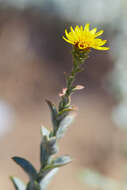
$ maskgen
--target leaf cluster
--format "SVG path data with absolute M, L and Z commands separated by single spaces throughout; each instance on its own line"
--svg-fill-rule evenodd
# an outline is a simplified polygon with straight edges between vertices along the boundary
M 19 178 L 15 177 L 11 177 L 11 179 L 14 185 L 16 190 L 44 190 L 48 187 L 47 186 L 56 172 L 58 171 L 59 167 L 63 166 L 71 162 L 71 158 L 70 157 L 66 155 L 58 157 L 54 157 L 54 154 L 58 153 L 58 142 L 64 135 L 64 134 L 68 127 L 71 123 L 73 121 L 74 115 L 70 114 L 71 109 L 70 108 L 66 109 L 66 108 L 60 111 L 58 111 L 56 107 L 51 101 L 47 100 L 46 101 L 49 107 L 51 114 L 52 123 L 52 127 L 51 131 L 46 128 L 43 126 L 41 129 L 42 138 L 40 146 L 40 169 L 38 172 L 31 163 L 27 160 L 23 158 L 16 156 L 12 158 L 26 173 L 29 177 L 29 182 L 25 185 Z

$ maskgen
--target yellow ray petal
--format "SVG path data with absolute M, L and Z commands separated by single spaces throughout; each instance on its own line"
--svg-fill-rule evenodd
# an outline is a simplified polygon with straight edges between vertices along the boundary
M 111 48 L 107 47 L 93 47 L 94 49 L 99 50 L 109 50 Z
M 65 34 L 68 39 L 69 37 L 69 32 L 68 34 L 67 29 L 65 29 Z
M 102 46 L 108 41 L 106 40 L 100 40 L 102 41 L 98 44 L 101 46 Z
M 80 29 L 78 25 L 76 25 L 75 30 L 75 31 L 80 32 Z
M 68 40 L 73 41 L 74 41 L 74 38 L 72 34 L 71 33 L 70 31 L 68 34 L 67 30 L 65 30 L 65 34 L 68 39 Z
M 86 24 L 84 28 L 84 32 L 85 31 L 89 32 L 89 25 L 91 24 Z
M 70 28 L 71 32 L 74 32 L 73 27 L 72 29 L 72 25 Z
M 95 42 L 96 46 L 100 46 L 104 45 L 107 41 L 108 40 L 95 39 Z
M 103 35 L 103 32 L 105 31 L 101 30 L 95 34 L 95 37 L 100 36 L 102 33 Z
M 65 38 L 66 37 L 62 36 L 63 39 L 69 43 L 73 44 L 74 46 L 74 42 Z
M 92 34 L 95 34 L 97 30 L 97 28 L 95 28 L 90 31 Z
M 81 24 L 80 29 L 82 32 L 83 30 L 83 26 Z

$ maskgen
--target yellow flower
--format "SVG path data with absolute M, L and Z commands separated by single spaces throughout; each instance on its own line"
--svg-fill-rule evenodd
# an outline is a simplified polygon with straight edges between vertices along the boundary
M 78 27 L 80 26 L 77 25 L 74 30 L 71 25 L 70 29 L 70 33 L 69 31 L 68 33 L 66 28 L 65 31 L 66 39 L 63 35 L 63 39 L 74 46 L 80 49 L 81 50 L 90 49 L 88 48 L 93 48 L 99 50 L 107 50 L 110 48 L 108 47 L 103 47 L 103 46 L 107 41 L 108 40 L 103 40 L 96 37 L 100 36 L 105 31 L 101 30 L 99 32 L 95 32 L 97 31 L 97 28 L 93 28 L 91 31 L 89 28 L 89 24 L 86 24 L 84 28 L 83 27 L 83 26 Z

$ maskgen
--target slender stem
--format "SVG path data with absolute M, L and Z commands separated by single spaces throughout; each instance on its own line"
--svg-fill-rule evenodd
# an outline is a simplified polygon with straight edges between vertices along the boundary
M 68 76 L 66 78 L 66 90 L 65 94 L 61 97 L 61 100 L 59 104 L 59 111 L 61 111 L 65 109 L 65 108 L 69 108 L 70 104 L 70 97 L 75 87 L 73 84 L 75 80 L 78 73 L 82 71 L 83 71 L 82 66 L 82 65 L 87 58 L 88 58 L 88 52 L 89 54 L 90 50 L 83 51 L 80 51 L 76 48 L 73 48 L 72 54 L 73 60 L 73 65 L 72 70 Z

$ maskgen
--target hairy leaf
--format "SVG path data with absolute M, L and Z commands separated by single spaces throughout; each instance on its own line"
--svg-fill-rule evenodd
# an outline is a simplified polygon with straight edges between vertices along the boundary
M 43 137 L 46 136 L 48 138 L 50 134 L 50 131 L 46 128 L 43 126 L 41 128 L 41 133 Z
M 67 116 L 60 122 L 59 127 L 56 134 L 56 138 L 59 139 L 63 137 L 70 124 L 71 124 L 74 118 L 74 115 L 69 115 Z
M 12 181 L 14 185 L 16 190 L 26 190 L 26 186 L 19 178 L 15 177 L 11 177 L 11 181 Z
M 60 169 L 57 168 L 55 168 L 53 169 L 46 174 L 48 175 L 44 175 L 46 176 L 40 181 L 40 186 L 41 190 L 45 190 L 46 189 L 48 184 L 49 184 L 53 177 L 58 171 Z
M 52 160 L 49 164 L 46 165 L 40 173 L 40 178 L 43 178 L 46 174 L 47 176 L 47 172 L 48 174 L 52 169 L 60 167 L 65 165 L 71 162 L 73 160 L 69 157 L 71 156 L 62 156 L 57 158 L 56 158 Z
M 63 156 L 59 157 L 54 160 L 53 161 L 52 163 L 54 167 L 59 167 L 67 164 L 71 162 L 73 160 L 69 157 L 71 156 Z
M 47 100 L 46 101 L 49 107 L 51 112 L 52 120 L 54 131 L 58 130 L 57 129 L 57 115 L 58 113 L 56 107 L 51 101 Z
M 40 148 L 40 157 L 41 165 L 44 167 L 47 163 L 50 158 L 50 156 L 56 153 L 57 153 L 58 149 L 56 142 L 56 138 L 54 137 L 49 138 L 51 139 L 47 139 L 46 137 L 44 138 L 43 138 Z
M 52 155 L 58 152 L 58 148 L 56 142 L 56 137 L 53 137 L 49 139 L 48 146 L 48 150 L 50 155 Z
M 43 166 L 44 167 L 47 163 L 49 155 L 47 151 L 48 140 L 47 137 L 44 137 L 40 146 L 40 158 L 41 166 Z

